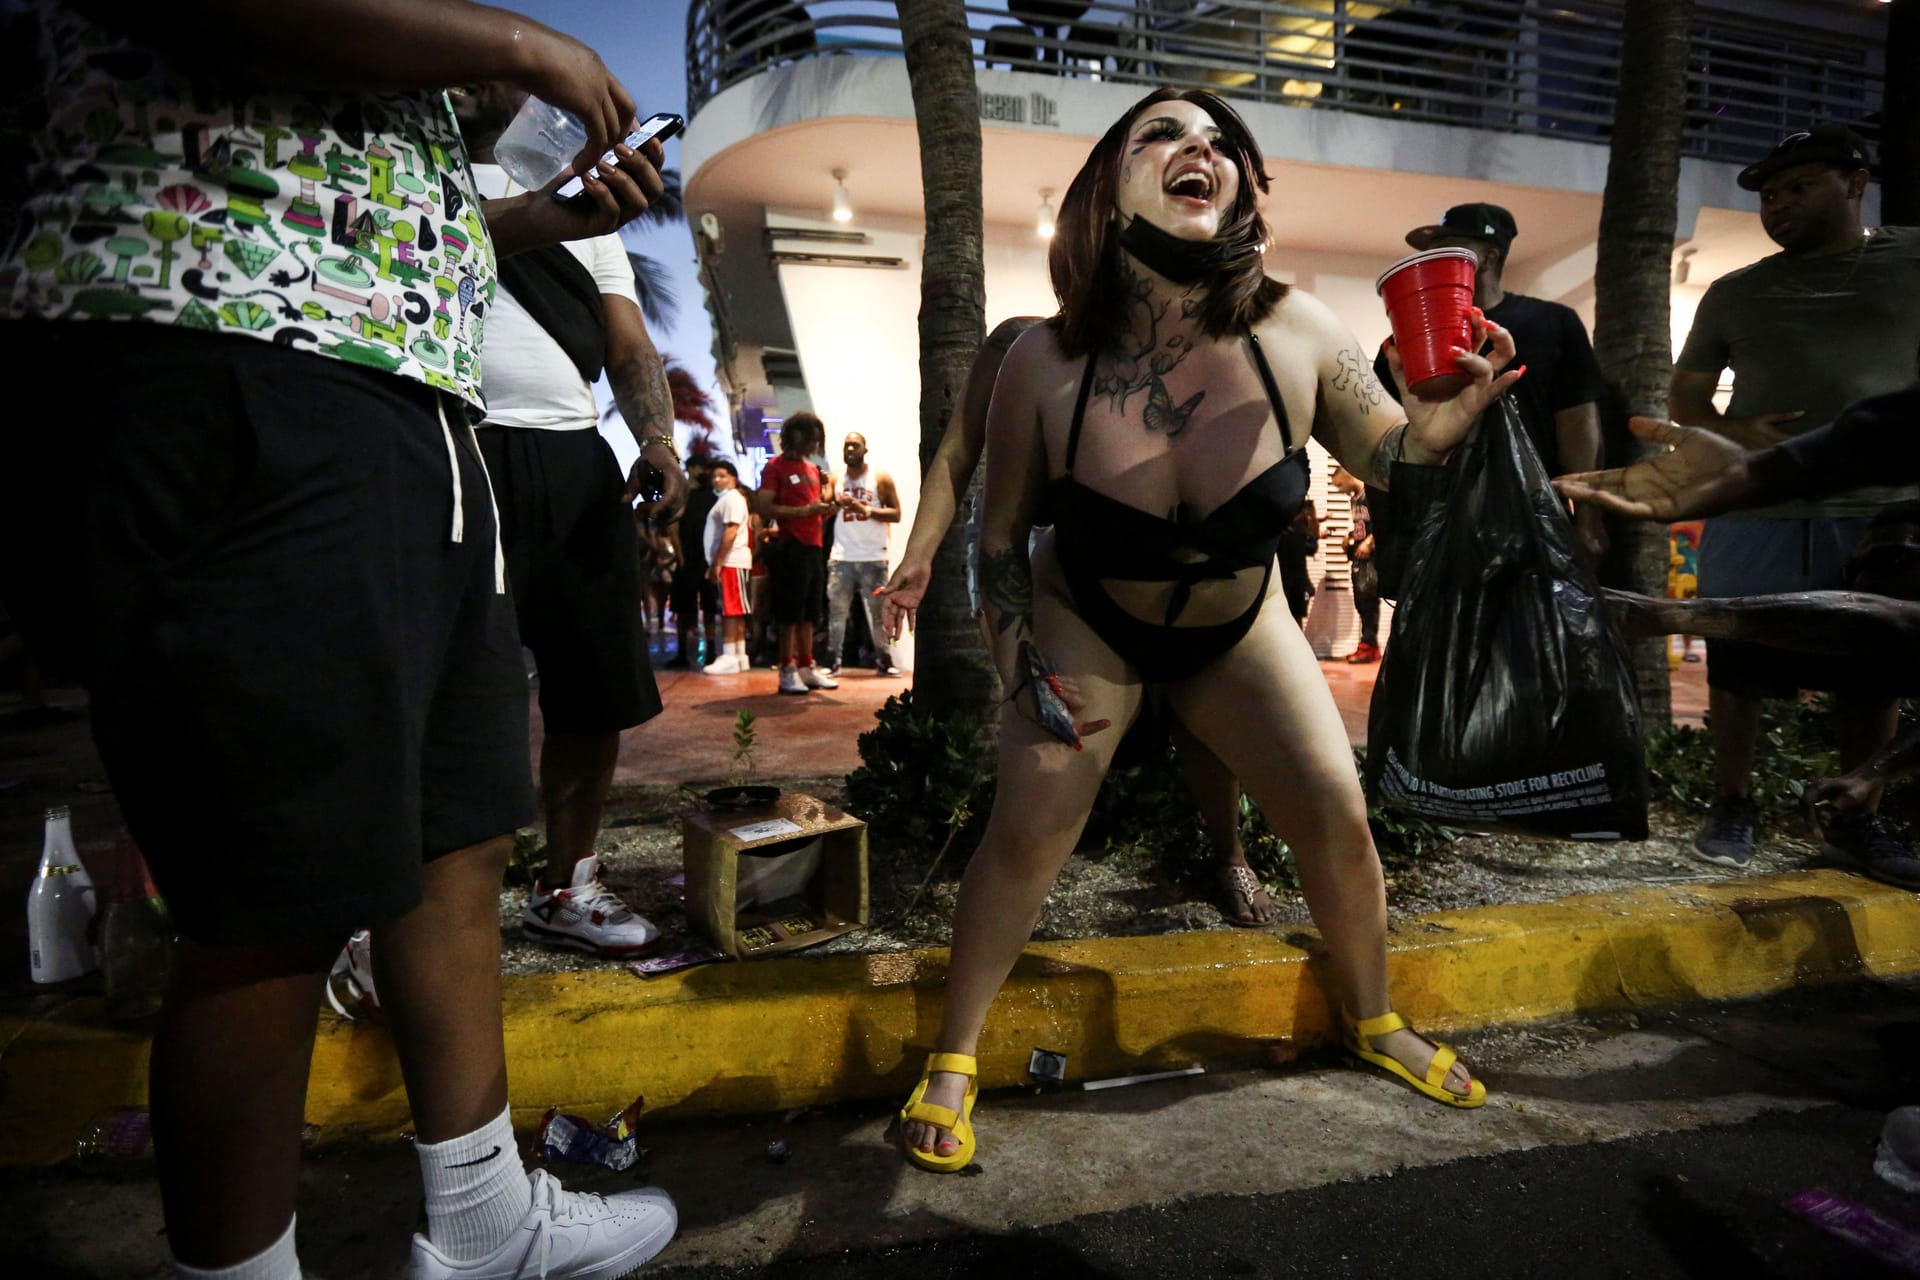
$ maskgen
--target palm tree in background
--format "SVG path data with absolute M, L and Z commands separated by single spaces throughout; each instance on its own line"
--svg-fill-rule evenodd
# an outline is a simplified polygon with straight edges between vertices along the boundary
M 923 475 L 962 396 L 985 330 L 981 136 L 970 33 L 962 0 L 899 0 L 900 30 L 916 117 L 926 228 L 921 277 L 920 340 L 920 459 Z M 931 585 L 918 616 L 914 686 L 916 703 L 938 712 L 986 717 L 1001 698 L 997 672 L 971 613 L 966 588 L 965 519 L 955 519 L 936 555 Z M 978 467 L 969 497 L 977 500 L 985 465 Z
M 690 440 L 687 451 L 688 458 L 717 455 L 719 451 L 713 436 L 716 426 L 712 414 L 717 407 L 712 395 L 700 387 L 691 373 L 676 361 L 667 359 L 666 373 L 673 405 L 674 420 L 694 428 L 696 433 Z
M 1621 465 L 1662 448 L 1638 441 L 1624 430 L 1627 413 L 1665 419 L 1671 363 L 1670 297 L 1682 135 L 1686 115 L 1689 33 L 1694 0 L 1627 0 L 1622 18 L 1620 75 L 1599 230 L 1596 268 L 1595 353 L 1611 392 L 1609 446 L 1631 445 L 1633 455 L 1609 457 L 1609 465 Z M 1648 595 L 1665 595 L 1669 553 L 1667 528 L 1656 523 L 1633 520 L 1611 523 L 1617 539 L 1625 541 L 1631 588 Z M 1671 720 L 1670 673 L 1663 639 L 1637 644 L 1634 661 L 1644 723 L 1663 726 Z
M 677 317 L 679 301 L 671 286 L 666 268 L 658 260 L 636 250 L 647 231 L 685 222 L 685 213 L 680 175 L 677 169 L 662 169 L 660 173 L 665 189 L 661 197 L 651 202 L 645 213 L 622 227 L 619 234 L 634 272 L 637 300 L 648 323 L 656 329 L 672 328 Z

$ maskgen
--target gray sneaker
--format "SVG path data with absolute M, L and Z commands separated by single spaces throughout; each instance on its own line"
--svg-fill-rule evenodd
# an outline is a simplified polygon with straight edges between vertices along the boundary
M 1920 1107 L 1908 1106 L 1893 1110 L 1886 1119 L 1873 1170 L 1883 1179 L 1906 1192 L 1920 1192 Z
M 1704 824 L 1692 840 L 1696 856 L 1707 862 L 1736 869 L 1746 869 L 1752 860 L 1757 810 L 1747 797 L 1724 797 L 1715 801 Z
M 1864 820 L 1831 827 L 1824 831 L 1821 853 L 1880 882 L 1908 889 L 1920 889 L 1920 858 L 1885 830 L 1877 814 L 1868 814 Z

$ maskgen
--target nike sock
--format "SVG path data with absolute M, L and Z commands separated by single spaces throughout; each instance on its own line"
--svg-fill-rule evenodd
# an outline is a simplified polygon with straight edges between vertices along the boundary
M 174 1261 L 175 1275 L 182 1280 L 301 1280 L 301 1273 L 295 1250 L 295 1222 L 291 1220 L 281 1237 L 260 1254 L 229 1267 L 213 1269 L 196 1269 Z
M 429 1241 L 452 1261 L 469 1261 L 485 1256 L 507 1240 L 531 1208 L 531 1187 L 512 1132 L 509 1110 L 504 1110 L 492 1123 L 470 1134 L 438 1143 L 417 1143 L 425 1191 Z

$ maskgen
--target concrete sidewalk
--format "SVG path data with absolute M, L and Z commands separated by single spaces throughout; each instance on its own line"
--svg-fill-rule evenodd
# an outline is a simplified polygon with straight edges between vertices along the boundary
M 911 688 L 911 677 L 880 678 L 867 671 L 848 668 L 836 689 L 799 697 L 777 695 L 775 672 L 762 668 L 737 676 L 708 677 L 696 672 L 657 670 L 665 708 L 659 717 L 624 734 L 615 779 L 617 785 L 724 780 L 730 768 L 734 719 L 739 710 L 752 711 L 757 721 L 756 769 L 761 778 L 819 777 L 850 772 L 859 765 L 857 739 L 886 700 Z M 1353 743 L 1365 742 L 1368 707 L 1379 666 L 1329 661 L 1320 664 Z M 1672 695 L 1675 724 L 1701 725 L 1706 706 L 1704 664 L 1688 664 L 1673 670 Z M 536 699 L 533 712 L 533 742 L 536 755 L 542 732 Z
M 509 978 L 504 999 L 514 1120 L 529 1128 L 549 1106 L 604 1117 L 644 1094 L 651 1114 L 761 1113 L 839 1100 L 905 1096 L 938 1025 L 944 951 L 727 962 L 646 981 L 620 969 Z M 1734 998 L 1863 977 L 1892 978 L 1920 973 L 1920 897 L 1840 872 L 1814 871 L 1715 883 L 1666 886 L 1557 902 L 1438 913 L 1396 923 L 1390 967 L 1401 1012 L 1435 1033 L 1712 999 Z M 1283 1060 L 1328 1038 L 1331 1024 L 1313 935 L 1217 931 L 1031 945 L 995 1006 L 979 1056 L 984 1088 L 1022 1083 L 1032 1048 L 1065 1053 L 1072 1080 L 1199 1063 Z M 98 999 L 78 998 L 0 1021 L 0 1164 L 50 1163 L 66 1157 L 89 1119 L 113 1108 L 144 1106 L 148 1038 L 102 1027 Z M 313 1139 L 323 1142 L 398 1135 L 408 1124 L 398 1065 L 383 1029 L 326 1015 L 321 1020 L 307 1111 Z

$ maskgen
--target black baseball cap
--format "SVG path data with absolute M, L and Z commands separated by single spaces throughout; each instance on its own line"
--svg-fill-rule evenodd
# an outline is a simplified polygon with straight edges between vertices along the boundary
M 1510 212 L 1501 206 L 1488 203 L 1468 203 L 1448 208 L 1438 223 L 1417 228 L 1406 234 L 1405 241 L 1414 248 L 1422 251 L 1429 248 L 1434 240 L 1446 236 L 1470 238 L 1494 243 L 1504 254 L 1517 234 L 1517 226 Z
M 1738 186 L 1749 191 L 1758 191 L 1767 180 L 1780 170 L 1808 163 L 1824 163 L 1848 171 L 1872 168 L 1865 140 L 1844 124 L 1825 123 L 1784 137 L 1766 157 L 1742 170 L 1737 178 Z

